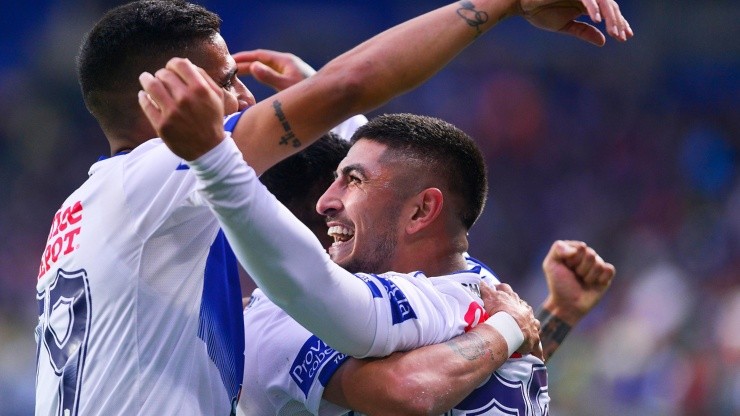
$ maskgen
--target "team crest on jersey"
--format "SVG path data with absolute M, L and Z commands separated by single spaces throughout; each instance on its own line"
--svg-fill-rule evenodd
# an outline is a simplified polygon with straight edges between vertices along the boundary
M 521 362 L 516 369 L 512 370 L 502 368 L 497 371 L 485 382 L 475 390 L 465 399 L 443 416 L 547 416 L 549 412 L 549 401 L 547 373 L 544 364 L 529 365 Z
M 80 200 L 76 202 L 62 207 L 56 212 L 42 257 L 37 279 L 42 277 L 51 267 L 55 263 L 61 258 L 70 254 L 78 247 L 75 238 L 81 233 L 81 223 L 83 212 L 83 207 Z

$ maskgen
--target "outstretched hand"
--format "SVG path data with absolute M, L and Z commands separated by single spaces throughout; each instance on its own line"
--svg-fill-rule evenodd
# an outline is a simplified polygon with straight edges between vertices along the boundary
M 143 89 L 138 96 L 140 105 L 155 130 L 173 152 L 187 161 L 196 159 L 220 143 L 225 135 L 223 127 L 224 111 L 224 92 L 202 69 L 194 65 L 188 59 L 174 58 L 167 63 L 166 67 L 159 70 L 153 75 L 147 72 L 141 74 L 139 79 Z
M 285 89 L 316 73 L 312 67 L 295 55 L 290 53 L 286 53 L 263 49 L 239 52 L 232 55 L 237 64 L 239 76 L 251 75 L 256 80 L 273 88 L 278 91 Z
M 518 14 L 522 15 L 533 26 L 546 30 L 571 35 L 597 46 L 603 46 L 606 41 L 604 34 L 593 25 L 574 19 L 587 14 L 594 23 L 600 23 L 604 20 L 607 33 L 614 38 L 625 42 L 634 35 L 630 25 L 621 13 L 619 6 L 614 0 L 519 0 L 518 9 Z
M 594 250 L 583 242 L 577 241 L 555 241 L 543 262 L 543 270 L 545 274 L 549 291 L 548 297 L 543 306 L 572 326 L 590 311 L 601 299 L 610 285 L 615 274 L 615 269 L 613 265 L 604 261 Z

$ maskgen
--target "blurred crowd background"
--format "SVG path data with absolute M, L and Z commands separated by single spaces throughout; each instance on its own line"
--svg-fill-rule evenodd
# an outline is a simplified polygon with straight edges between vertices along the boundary
M 391 112 L 412 112 L 444 118 L 473 135 L 486 153 L 492 190 L 483 216 L 471 232 L 471 255 L 484 261 L 535 307 L 544 299 L 546 289 L 540 264 L 554 239 L 584 239 L 619 270 L 616 279 L 602 304 L 573 331 L 549 365 L 553 415 L 740 415 L 740 40 L 740 4 L 736 0 L 692 1 L 623 0 L 620 4 L 637 35 L 624 45 L 609 38 L 606 47 L 596 48 L 571 38 L 540 32 L 519 19 L 507 20 L 462 53 L 450 66 L 416 91 L 395 100 L 369 115 Z M 40 257 L 54 213 L 65 197 L 85 180 L 89 166 L 109 150 L 101 131 L 83 105 L 75 74 L 75 58 L 82 36 L 107 9 L 123 2 L 99 0 L 30 0 L 0 5 L 0 327 L 0 415 L 29 415 L 33 412 L 35 343 L 33 333 L 38 315 L 34 291 Z M 223 34 L 233 52 L 260 47 L 294 52 L 317 69 L 333 57 L 383 29 L 445 3 L 441 1 L 299 0 L 276 2 L 199 1 L 223 17 Z M 246 80 L 259 99 L 272 91 Z

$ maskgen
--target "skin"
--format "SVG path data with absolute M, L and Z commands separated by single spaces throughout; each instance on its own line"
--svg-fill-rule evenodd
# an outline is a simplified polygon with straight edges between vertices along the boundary
M 305 146 L 329 129 L 351 115 L 366 112 L 377 107 L 392 97 L 418 85 L 432 75 L 464 47 L 505 17 L 520 15 L 537 27 L 574 36 L 597 45 L 603 45 L 605 37 L 597 28 L 573 19 L 586 12 L 594 22 L 606 21 L 607 33 L 623 42 L 633 34 L 614 2 L 601 0 L 579 2 L 543 0 L 509 1 L 495 0 L 453 3 L 395 27 L 334 60 L 308 80 L 282 91 L 271 99 L 256 105 L 240 119 L 233 136 L 248 162 L 258 174 Z M 186 59 L 174 58 L 154 76 L 144 73 L 140 79 L 143 89 L 139 96 L 139 103 L 157 132 L 174 153 L 188 160 L 196 159 L 220 143 L 224 136 L 222 123 L 225 103 L 234 92 L 223 90 Z M 402 223 L 396 232 L 401 234 L 401 241 L 433 227 L 447 228 L 447 221 L 434 222 L 443 209 L 439 189 L 432 188 L 417 195 L 403 207 Z M 457 254 L 432 258 L 435 268 L 459 262 Z M 357 214 L 347 218 L 355 225 L 362 224 Z M 480 356 L 495 356 L 496 352 L 490 347 L 483 346 L 489 352 Z M 285 146 L 284 137 L 292 139 L 293 146 Z M 356 234 L 357 245 L 366 240 Z M 335 254 L 339 257 L 345 256 L 343 248 Z M 425 244 L 410 244 L 420 248 Z M 435 397 L 451 397 L 441 394 Z
M 212 82 L 212 86 L 219 90 L 223 105 L 224 113 L 229 114 L 242 110 L 256 103 L 254 96 L 237 76 L 240 69 L 235 60 L 230 54 L 225 41 L 220 34 L 215 34 L 213 37 L 194 48 L 189 58 Z M 130 150 L 147 140 L 159 136 L 141 108 L 133 110 L 139 113 L 138 121 L 126 126 L 126 129 L 106 129 L 106 135 L 109 141 L 112 155 L 123 151 Z M 164 80 L 172 81 L 174 73 L 161 69 L 154 74 Z M 142 74 L 143 79 L 150 80 L 154 78 L 150 73 Z M 158 105 L 147 95 L 143 97 L 153 106 Z M 211 130 L 206 130 L 207 134 L 213 134 Z
M 337 239 L 327 251 L 333 261 L 351 272 L 391 270 L 396 258 L 396 247 L 402 235 L 400 218 L 405 215 L 409 208 L 400 203 L 393 185 L 393 171 L 380 165 L 379 161 L 384 151 L 384 147 L 372 142 L 362 141 L 352 146 L 347 156 L 340 164 L 337 170 L 337 178 L 319 199 L 317 205 L 317 211 L 326 217 L 326 227 L 341 227 L 351 232 L 352 236 L 346 241 L 347 236 L 340 233 L 329 235 Z M 369 162 L 357 163 L 364 156 Z M 390 211 L 399 215 L 389 215 Z
M 408 177 L 402 166 L 382 162 L 387 147 L 371 140 L 359 139 L 337 170 L 337 178 L 317 203 L 317 211 L 326 215 L 329 227 L 339 225 L 354 232 L 351 239 L 344 237 L 329 249 L 330 257 L 344 267 L 376 264 L 379 268 L 362 270 L 398 270 L 404 272 L 433 269 L 447 273 L 464 268 L 463 253 L 443 244 L 444 238 L 434 239 L 437 244 L 424 244 L 424 231 L 450 229 L 443 224 L 453 222 L 448 211 L 422 208 L 432 203 L 418 203 L 423 199 L 414 194 L 399 204 L 394 185 L 399 177 Z M 445 411 L 465 397 L 505 360 L 500 350 L 500 335 L 483 332 L 487 328 L 475 328 L 481 331 L 456 338 L 442 346 L 424 347 L 414 351 L 394 354 L 387 358 L 367 360 L 352 359 L 340 368 L 330 380 L 323 394 L 326 399 L 342 406 L 365 412 L 383 414 L 435 414 Z M 605 261 L 583 242 L 571 241 L 556 241 L 542 263 L 550 293 L 543 306 L 558 318 L 552 324 L 573 326 L 596 305 L 608 288 L 614 276 L 614 267 Z M 376 261 L 377 246 L 383 241 L 377 234 L 393 234 L 400 243 L 395 252 Z M 560 344 L 559 340 L 543 335 L 544 352 L 536 353 L 543 359 L 548 359 Z M 397 213 L 396 222 L 387 227 L 387 212 Z M 449 388 L 463 385 L 472 387 L 465 389 Z M 400 386 L 390 390 L 383 388 L 389 385 Z M 420 217 L 427 217 L 419 227 Z M 441 363 L 447 363 L 448 367 L 440 368 Z M 502 298 L 493 302 L 505 302 Z
M 505 17 L 520 15 L 537 27 L 574 36 L 600 46 L 605 40 L 604 35 L 595 27 L 573 20 L 586 12 L 595 23 L 605 18 L 607 30 L 614 38 L 624 41 L 633 35 L 631 29 L 619 12 L 615 2 L 607 0 L 591 0 L 580 2 L 544 0 L 477 0 L 450 4 L 390 29 L 332 61 L 314 76 L 280 92 L 270 99 L 254 106 L 237 124 L 233 136 L 248 162 L 258 174 L 304 147 L 349 116 L 371 110 L 428 79 L 474 39 Z M 235 91 L 220 90 L 211 96 L 209 80 L 196 76 L 191 60 L 174 58 L 164 68 L 153 75 L 145 73 L 139 78 L 145 94 L 140 94 L 139 103 L 154 128 L 175 153 L 187 160 L 193 160 L 218 144 L 224 138 L 222 127 L 215 116 L 223 114 L 223 107 L 209 113 L 198 110 L 203 100 L 228 101 Z M 190 140 L 194 132 L 201 132 L 206 141 Z M 152 136 L 146 133 L 142 142 Z

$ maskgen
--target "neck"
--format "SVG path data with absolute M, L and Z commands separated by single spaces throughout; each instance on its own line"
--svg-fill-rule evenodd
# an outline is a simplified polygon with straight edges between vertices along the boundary
M 147 121 L 144 125 L 137 126 L 133 128 L 125 129 L 103 129 L 108 139 L 112 155 L 122 152 L 130 151 L 148 140 L 157 137 L 156 133 Z
M 467 269 L 467 265 L 464 255 L 468 248 L 466 235 L 457 236 L 457 238 L 443 239 L 449 242 L 446 244 L 440 244 L 441 239 L 426 239 L 406 246 L 396 258 L 392 270 L 407 273 L 415 271 L 421 271 L 428 276 L 435 276 L 444 275 Z

